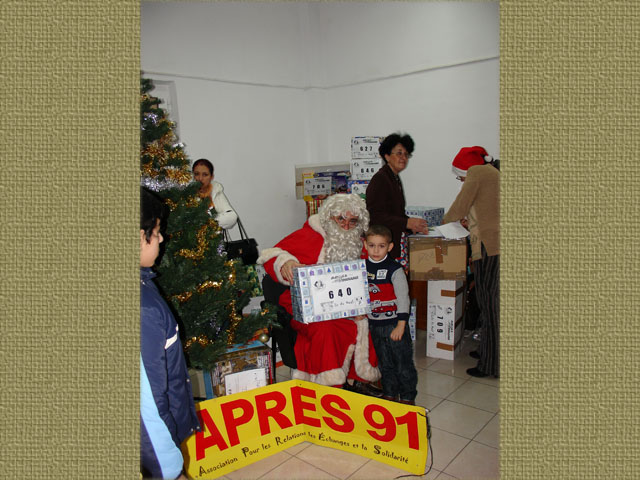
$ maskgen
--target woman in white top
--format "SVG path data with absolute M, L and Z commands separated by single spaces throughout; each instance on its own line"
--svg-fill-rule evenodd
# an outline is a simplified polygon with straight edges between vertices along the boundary
M 226 229 L 232 228 L 236 223 L 238 218 L 237 214 L 233 209 L 224 193 L 222 184 L 213 180 L 214 176 L 214 168 L 211 162 L 206 159 L 202 158 L 193 163 L 192 170 L 194 179 L 202 184 L 198 194 L 202 198 L 208 198 L 211 204 L 211 208 L 215 210 L 215 219 L 221 228 Z M 213 215 L 210 209 L 209 213 Z

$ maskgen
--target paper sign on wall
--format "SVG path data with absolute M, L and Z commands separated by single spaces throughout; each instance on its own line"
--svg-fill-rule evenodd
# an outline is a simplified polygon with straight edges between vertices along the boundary
M 312 178 L 304 178 L 304 196 L 331 195 L 332 178 L 330 177 L 316 177 Z

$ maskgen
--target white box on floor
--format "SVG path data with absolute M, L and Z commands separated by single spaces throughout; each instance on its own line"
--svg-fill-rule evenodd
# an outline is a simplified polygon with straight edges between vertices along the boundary
M 456 353 L 460 352 L 462 336 L 462 325 L 464 282 L 459 280 L 429 280 L 428 284 L 427 303 L 427 330 L 426 355 L 433 358 L 439 358 L 453 361 Z

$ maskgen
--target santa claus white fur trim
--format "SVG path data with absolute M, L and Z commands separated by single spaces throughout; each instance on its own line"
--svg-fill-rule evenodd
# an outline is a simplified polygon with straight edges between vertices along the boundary
M 310 374 L 301 370 L 295 369 L 290 370 L 292 379 L 296 379 L 308 381 L 322 385 L 331 386 L 343 385 L 346 381 L 350 366 L 352 356 L 356 347 L 355 345 L 351 345 L 347 350 L 342 367 L 325 371 L 318 374 Z
M 281 270 L 285 263 L 290 260 L 300 263 L 298 258 L 288 252 L 277 247 L 270 248 L 264 249 L 260 252 L 260 255 L 256 262 L 258 264 L 264 264 L 275 257 L 274 268 L 278 281 L 283 284 L 290 285 L 288 281 L 283 278 L 281 274 Z M 327 238 L 325 232 L 320 223 L 320 219 L 316 213 L 308 218 L 309 225 L 312 229 L 320 234 L 323 238 Z M 325 253 L 324 243 L 316 263 L 324 263 Z
M 378 381 L 381 377 L 380 370 L 369 363 L 369 336 L 368 321 L 365 317 L 365 319 L 355 321 L 357 328 L 357 337 L 355 346 L 354 363 L 355 370 L 358 376 L 371 382 Z
M 262 250 L 259 257 L 256 262 L 258 264 L 263 264 L 275 257 L 274 268 L 278 281 L 286 285 L 290 285 L 288 281 L 281 276 L 281 268 L 287 261 L 292 260 L 299 263 L 299 260 L 288 252 L 276 247 L 273 247 Z

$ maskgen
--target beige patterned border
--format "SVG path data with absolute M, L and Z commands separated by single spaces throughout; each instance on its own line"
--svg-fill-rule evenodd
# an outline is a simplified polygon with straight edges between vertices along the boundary
M 0 294 L 4 332 L 2 344 L 2 471 L 9 478 L 137 478 L 138 463 L 138 322 L 136 225 L 138 214 L 138 139 L 139 3 L 131 0 L 82 1 L 6 0 L 0 4 L 2 43 L 3 206 L 0 210 L 0 230 L 3 279 Z M 638 407 L 636 304 L 638 297 L 637 213 L 638 89 L 639 2 L 502 1 L 501 8 L 501 149 L 503 180 L 502 436 L 501 456 L 502 478 L 638 478 Z

